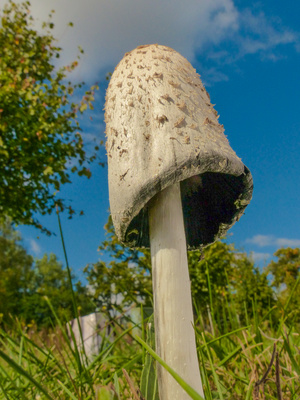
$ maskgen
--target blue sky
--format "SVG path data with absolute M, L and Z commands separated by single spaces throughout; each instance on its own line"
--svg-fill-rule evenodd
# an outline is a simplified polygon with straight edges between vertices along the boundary
M 229 232 L 228 241 L 235 243 L 236 247 L 252 253 L 255 260 L 262 266 L 270 260 L 276 249 L 283 246 L 300 247 L 299 184 L 300 123 L 299 119 L 300 91 L 300 29 L 299 22 L 300 4 L 271 0 L 251 2 L 224 0 L 154 0 L 150 1 L 132 0 L 46 0 L 32 0 L 32 14 L 40 21 L 46 20 L 51 9 L 55 9 L 54 20 L 56 26 L 54 32 L 64 50 L 61 62 L 65 64 L 75 58 L 77 46 L 81 45 L 86 50 L 78 68 L 71 78 L 75 81 L 83 80 L 90 84 L 100 81 L 100 89 L 97 93 L 93 121 L 84 121 L 84 135 L 87 142 L 94 138 L 104 140 L 103 110 L 106 84 L 105 73 L 112 71 L 125 53 L 142 44 L 157 43 L 169 46 L 178 51 L 190 61 L 200 74 L 223 124 L 231 146 L 252 172 L 254 183 L 253 198 L 243 217 Z M 71 201 L 76 210 L 84 209 L 85 215 L 71 220 L 62 215 L 62 222 L 70 265 L 80 279 L 85 264 L 97 261 L 100 256 L 96 249 L 104 238 L 104 225 L 107 221 L 109 204 L 107 177 L 107 169 L 94 165 L 92 179 L 76 178 L 72 184 L 64 187 L 60 194 Z M 28 251 L 39 258 L 45 253 L 53 252 L 63 261 L 62 247 L 59 236 L 46 237 L 31 227 L 19 227 Z M 58 234 L 57 216 L 41 218 L 42 223 Z M 105 161 L 105 150 L 101 148 L 99 156 Z M 66 28 L 69 21 L 74 23 L 74 28 Z

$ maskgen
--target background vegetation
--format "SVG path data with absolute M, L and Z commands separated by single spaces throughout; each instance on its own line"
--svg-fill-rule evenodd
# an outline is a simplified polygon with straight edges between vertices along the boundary
M 278 259 L 272 261 L 262 270 L 256 266 L 248 255 L 235 249 L 233 244 L 229 244 L 224 241 L 219 241 L 206 248 L 202 254 L 198 251 L 188 252 L 192 294 L 195 311 L 209 315 L 218 326 L 227 329 L 226 321 L 233 318 L 228 313 L 228 304 L 235 304 L 230 310 L 242 324 L 247 324 L 254 316 L 262 318 L 266 311 L 272 309 L 272 323 L 277 324 L 284 311 L 291 321 L 299 323 L 300 295 L 298 286 L 300 262 L 300 249 L 281 248 L 273 255 Z M 33 323 L 39 328 L 50 327 L 53 323 L 50 310 L 43 296 L 48 297 L 61 321 L 67 321 L 75 317 L 73 307 L 70 284 L 67 271 L 54 254 L 45 255 L 40 259 L 33 259 L 22 245 L 21 237 L 7 221 L 0 229 L 0 313 L 7 322 L 9 316 L 16 317 L 26 324 Z M 99 250 L 109 256 L 110 262 L 99 261 L 84 268 L 84 273 L 88 284 L 84 285 L 78 280 L 74 287 L 79 314 L 84 315 L 96 311 L 101 311 L 112 317 L 134 304 L 151 307 L 152 292 L 150 251 L 145 249 L 135 250 L 126 247 L 117 240 L 110 217 L 106 227 L 107 239 L 99 246 Z
M 142 339 L 153 345 L 153 322 L 147 325 L 145 307 L 152 305 L 150 256 L 147 250 L 130 250 L 118 242 L 109 219 L 107 226 L 107 239 L 99 248 L 110 254 L 111 262 L 102 261 L 86 266 L 85 273 L 89 285 L 83 286 L 79 281 L 74 285 L 75 303 L 80 315 L 101 310 L 107 317 L 107 323 L 97 332 L 102 338 L 101 351 L 91 361 L 80 349 L 72 345 L 72 338 L 67 335 L 66 322 L 75 317 L 72 294 L 67 272 L 53 254 L 34 260 L 27 254 L 18 235 L 8 223 L 2 227 L 0 241 L 0 308 L 2 318 L 0 337 L 0 398 L 11 399 L 21 398 L 102 399 L 156 399 L 153 358 L 148 355 L 133 329 L 135 325 L 126 311 L 135 304 L 140 308 L 142 318 L 140 325 Z M 203 253 L 193 252 L 189 253 L 189 261 L 195 317 L 195 328 L 206 399 L 298 399 L 300 395 L 299 279 L 300 249 L 284 248 L 275 253 L 276 259 L 261 271 L 246 254 L 236 250 L 233 245 L 220 241 L 209 246 Z M 111 333 L 109 337 L 106 333 L 108 325 Z

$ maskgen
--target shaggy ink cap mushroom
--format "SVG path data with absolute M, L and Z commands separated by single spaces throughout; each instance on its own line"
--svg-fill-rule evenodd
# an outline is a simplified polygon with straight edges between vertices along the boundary
M 195 70 L 187 60 L 171 48 L 159 45 L 140 46 L 126 54 L 114 71 L 107 90 L 105 119 L 106 125 L 110 204 L 111 213 L 116 233 L 120 240 L 131 247 L 150 247 L 148 213 L 149 203 L 154 196 L 165 188 L 180 181 L 181 196 L 187 245 L 189 249 L 204 247 L 224 235 L 227 231 L 242 215 L 252 196 L 253 185 L 251 173 L 231 148 L 225 135 L 223 126 L 218 123 L 218 115 L 210 101 L 210 98 Z

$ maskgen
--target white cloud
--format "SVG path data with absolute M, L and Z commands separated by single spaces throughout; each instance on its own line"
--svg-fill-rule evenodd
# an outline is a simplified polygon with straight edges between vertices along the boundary
M 274 237 L 270 235 L 256 235 L 246 240 L 246 243 L 250 243 L 258 246 L 261 247 L 271 246 L 274 245 Z
M 250 9 L 246 9 L 244 12 L 240 13 L 241 28 L 241 33 L 239 39 L 239 43 L 241 55 L 250 54 L 261 52 L 267 56 L 268 52 L 272 57 L 272 50 L 279 45 L 291 44 L 292 43 L 296 45 L 299 39 L 299 35 L 285 27 L 282 26 L 280 20 L 277 18 L 267 18 L 263 11 L 255 15 Z
M 252 252 L 251 251 L 251 256 L 254 262 L 266 261 L 267 259 L 271 257 L 271 254 L 270 253 L 254 252 L 256 251 Z
M 27 239 L 29 243 L 30 248 L 30 252 L 31 252 L 36 256 L 40 255 L 41 251 L 41 247 L 36 240 L 32 239 Z
M 271 235 L 262 235 L 258 234 L 250 238 L 245 241 L 247 243 L 253 244 L 259 247 L 263 247 L 274 246 L 279 248 L 280 247 L 300 247 L 300 239 L 277 238 L 275 236 Z
M 33 15 L 41 21 L 47 20 L 51 8 L 56 11 L 54 15 L 55 29 L 54 33 L 63 49 L 63 57 L 61 61 L 64 64 L 73 60 L 77 53 L 77 46 L 80 45 L 86 50 L 76 73 L 76 79 L 94 82 L 99 73 L 110 72 L 126 52 L 141 44 L 157 43 L 170 46 L 181 53 L 193 63 L 197 54 L 202 54 L 203 58 L 210 54 L 209 59 L 219 60 L 219 64 L 230 63 L 247 54 L 263 53 L 271 58 L 273 50 L 276 46 L 291 43 L 299 46 L 298 36 L 280 24 L 276 18 L 270 19 L 262 12 L 254 14 L 250 9 L 239 10 L 232 0 L 189 0 L 188 4 L 185 0 L 154 0 L 150 1 L 130 0 L 50 0 L 46 1 L 36 0 L 31 0 Z M 221 51 L 217 47 L 225 41 L 233 45 L 231 54 Z M 211 79 L 226 79 L 226 75 L 215 71 Z M 67 25 L 71 20 L 74 24 L 74 28 L 68 28 Z
M 214 83 L 224 81 L 228 81 L 228 76 L 215 67 L 211 67 L 207 69 L 205 69 L 205 82 L 206 86 L 210 86 L 211 83 Z
M 124 53 L 131 50 L 140 44 L 155 43 L 164 44 L 174 48 L 192 61 L 195 53 L 195 48 L 201 47 L 204 43 L 211 42 L 217 43 L 225 37 L 227 33 L 236 30 L 238 26 L 238 14 L 232 0 L 216 0 L 212 2 L 208 0 L 190 0 L 187 7 L 186 0 L 169 1 L 154 0 L 150 1 L 128 0 L 89 0 L 84 2 L 80 0 L 50 0 L 46 2 L 38 0 L 31 0 L 33 15 L 41 21 L 47 19 L 50 10 L 54 8 L 55 33 L 64 49 L 64 57 L 63 62 L 72 60 L 77 52 L 77 46 L 81 45 L 85 50 L 84 63 L 81 67 L 82 76 L 94 75 L 100 70 L 110 69 L 114 65 L 123 57 Z M 66 28 L 69 21 L 74 22 L 74 28 Z
M 300 239 L 292 239 L 280 238 L 276 240 L 278 247 L 300 247 Z

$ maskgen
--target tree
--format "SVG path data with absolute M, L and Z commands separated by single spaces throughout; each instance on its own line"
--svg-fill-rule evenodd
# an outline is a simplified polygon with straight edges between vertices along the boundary
M 26 323 L 35 322 L 39 328 L 44 327 L 48 327 L 56 323 L 51 311 L 44 297 L 47 296 L 60 319 L 65 322 L 75 317 L 70 285 L 67 271 L 63 267 L 54 254 L 45 255 L 40 259 L 34 260 L 32 256 L 28 254 L 25 248 L 23 247 L 19 233 L 14 230 L 11 223 L 7 220 L 0 228 L 0 313 L 2 322 L 7 323 L 12 319 L 18 318 Z M 87 288 L 83 287 L 81 283 L 77 282 L 74 289 L 76 302 L 79 310 L 79 314 L 84 315 L 94 311 L 94 305 L 90 300 L 87 292 Z
M 264 317 L 276 303 L 274 293 L 268 279 L 268 272 L 265 270 L 261 270 L 256 266 L 254 264 L 253 260 L 244 253 L 234 253 L 234 261 L 233 280 L 231 284 L 232 288 L 232 292 L 234 297 L 237 311 L 243 323 L 248 323 L 247 318 L 260 317 Z
M 94 92 L 96 85 L 87 91 L 80 102 L 76 103 L 72 98 L 82 87 L 83 83 L 74 85 L 66 80 L 67 74 L 76 68 L 78 61 L 74 61 L 71 65 L 55 70 L 54 59 L 60 57 L 61 48 L 56 45 L 51 31 L 55 25 L 51 20 L 43 25 L 42 34 L 34 28 L 34 20 L 30 13 L 30 2 L 18 4 L 9 0 L 0 13 L 0 124 L 0 216 L 10 217 L 16 224 L 30 224 L 43 229 L 33 213 L 50 214 L 57 204 L 61 210 L 68 208 L 70 216 L 74 213 L 73 209 L 58 196 L 61 185 L 71 182 L 71 172 L 90 177 L 91 173 L 87 166 L 96 159 L 96 154 L 87 155 L 81 133 L 81 127 L 78 120 L 78 114 L 82 114 L 88 107 L 93 108 Z
M 223 310 L 224 317 L 222 321 L 217 321 L 221 327 L 225 323 L 224 318 L 232 320 L 230 313 L 235 313 L 235 319 L 238 315 L 243 323 L 246 319 L 245 311 L 250 319 L 253 315 L 253 303 L 258 305 L 257 315 L 263 316 L 274 303 L 273 293 L 268 281 L 266 272 L 261 272 L 253 263 L 245 253 L 238 252 L 233 245 L 222 241 L 218 241 L 205 248 L 202 253 L 194 251 L 188 253 L 188 258 L 193 302 L 198 311 L 203 315 L 204 322 L 208 322 L 208 306 L 214 318 L 214 310 Z M 98 248 L 113 260 L 107 263 L 101 260 L 94 264 L 87 265 L 84 271 L 86 275 L 94 301 L 99 309 L 107 309 L 111 312 L 116 308 L 123 308 L 134 303 L 143 303 L 147 305 L 151 304 L 152 285 L 151 280 L 151 262 L 150 251 L 146 249 L 131 249 L 120 243 L 115 235 L 111 217 L 106 225 L 107 238 Z
M 34 272 L 30 284 L 30 290 L 28 295 L 23 303 L 22 310 L 22 316 L 25 321 L 34 321 L 38 327 L 47 327 L 56 323 L 47 303 L 45 296 L 49 299 L 57 315 L 62 322 L 67 322 L 75 317 L 70 284 L 67 271 L 63 268 L 62 263 L 59 262 L 55 254 L 45 255 L 42 258 L 35 261 Z M 79 314 L 84 315 L 94 311 L 94 306 L 89 300 L 87 293 L 87 289 L 82 286 L 80 282 L 75 285 L 75 294 L 76 304 L 79 310 Z
M 290 314 L 290 318 L 295 318 L 298 322 L 300 319 L 300 287 L 299 283 L 300 277 L 300 248 L 288 248 L 290 247 L 277 250 L 274 254 L 277 257 L 277 261 L 271 261 L 267 267 L 267 271 L 272 274 L 273 279 L 272 282 L 272 286 L 277 289 L 277 296 L 281 306 L 282 310 L 286 308 L 286 315 Z M 286 303 L 289 299 L 289 304 Z
M 152 288 L 151 279 L 151 264 L 149 251 L 142 249 L 140 251 L 129 248 L 120 243 L 115 234 L 111 218 L 110 216 L 108 222 L 105 226 L 107 238 L 99 247 L 100 251 L 105 253 L 110 256 L 111 261 L 107 263 L 103 261 L 99 261 L 94 264 L 88 264 L 84 269 L 90 288 L 93 300 L 99 310 L 106 311 L 113 315 L 119 310 L 127 307 L 135 303 L 140 304 L 151 305 L 151 298 Z
M 21 244 L 21 237 L 17 232 L 13 230 L 9 221 L 7 221 L 1 226 L 0 237 L 0 314 L 5 322 L 10 315 L 19 315 L 20 309 L 20 305 L 28 295 L 30 282 L 31 282 L 33 273 L 32 269 L 33 259 L 26 251 Z
M 243 324 L 247 321 L 247 317 L 252 318 L 254 315 L 254 305 L 256 314 L 261 317 L 265 314 L 274 303 L 274 299 L 273 292 L 268 281 L 266 272 L 260 271 L 246 253 L 241 252 L 236 249 L 233 244 L 229 244 L 224 241 L 217 241 L 204 249 L 202 255 L 197 251 L 189 253 L 189 263 L 193 301 L 198 310 L 205 316 L 203 320 L 207 319 L 207 307 L 209 306 L 213 319 L 216 314 L 219 318 L 218 324 L 220 328 L 227 323 L 240 320 Z M 219 319 L 223 313 L 223 320 Z
M 220 241 L 217 241 L 204 249 L 202 253 L 198 251 L 189 252 L 188 256 L 191 284 L 193 301 L 197 309 L 206 314 L 206 307 L 210 305 L 211 313 L 215 307 L 219 307 L 229 290 L 228 279 L 232 277 L 234 255 L 232 246 Z

